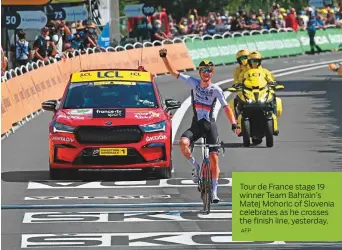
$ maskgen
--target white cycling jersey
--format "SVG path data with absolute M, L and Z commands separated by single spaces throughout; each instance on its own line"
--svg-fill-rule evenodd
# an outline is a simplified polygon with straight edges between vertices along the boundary
M 199 79 L 180 73 L 178 78 L 184 81 L 189 86 L 192 88 L 192 102 L 193 106 L 194 114 L 197 120 L 205 119 L 209 121 L 214 121 L 213 113 L 216 103 L 217 98 L 223 107 L 228 105 L 223 93 L 222 89 L 217 85 L 211 84 L 206 88 L 201 87 L 200 83 L 200 79 Z

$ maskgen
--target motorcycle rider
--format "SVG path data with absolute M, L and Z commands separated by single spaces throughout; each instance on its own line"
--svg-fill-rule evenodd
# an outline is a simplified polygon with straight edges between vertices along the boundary
M 237 61 L 239 64 L 234 70 L 234 82 L 233 87 L 240 83 L 239 80 L 240 75 L 244 73 L 248 68 L 248 59 L 249 51 L 247 50 L 241 50 L 237 52 L 236 57 Z
M 211 82 L 214 71 L 214 64 L 210 61 L 202 61 L 199 65 L 199 71 L 200 79 L 178 72 L 171 64 L 170 60 L 167 56 L 167 52 L 166 48 L 159 50 L 160 57 L 163 59 L 165 66 L 172 76 L 183 81 L 192 89 L 191 93 L 194 117 L 193 117 L 191 127 L 182 134 L 179 144 L 182 153 L 193 167 L 193 182 L 198 184 L 198 181 L 200 166 L 193 156 L 190 149 L 190 145 L 205 135 L 207 136 L 207 144 L 215 144 L 219 142 L 219 138 L 218 131 L 215 119 L 213 116 L 213 112 L 217 99 L 219 100 L 226 114 L 232 125 L 232 130 L 239 135 L 240 130 L 237 126 L 235 117 L 231 109 L 226 102 L 222 89 Z M 210 147 L 210 157 L 212 176 L 212 181 L 213 185 L 212 192 L 212 202 L 217 204 L 220 200 L 217 195 L 218 180 L 220 172 L 218 158 L 219 147 Z
M 243 77 L 244 71 L 245 73 L 248 69 L 248 59 L 249 51 L 246 49 L 245 49 L 237 52 L 236 57 L 236 59 L 239 65 L 234 69 L 234 74 L 233 72 L 234 77 L 234 81 L 232 87 L 235 87 L 241 82 L 239 81 L 242 74 Z M 231 108 L 234 112 L 234 114 L 236 118 L 237 119 L 239 112 L 237 108 L 238 99 L 237 95 L 235 99 L 230 101 L 229 104 Z

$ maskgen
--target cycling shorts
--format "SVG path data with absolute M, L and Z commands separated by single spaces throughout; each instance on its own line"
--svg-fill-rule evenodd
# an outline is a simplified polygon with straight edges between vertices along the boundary
M 205 136 L 206 136 L 206 143 L 209 144 L 217 144 L 219 143 L 219 139 L 217 126 L 215 121 L 210 122 L 204 119 L 202 119 L 198 121 L 194 118 L 192 122 L 192 123 L 191 127 L 184 132 L 181 137 L 189 139 L 190 143 L 191 144 L 195 142 L 199 139 Z M 210 147 L 209 150 L 210 153 L 218 153 L 220 148 L 218 147 Z

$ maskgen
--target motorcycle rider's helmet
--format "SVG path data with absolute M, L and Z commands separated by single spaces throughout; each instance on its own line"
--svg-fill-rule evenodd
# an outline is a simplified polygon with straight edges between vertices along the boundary
M 243 66 L 247 65 L 248 60 L 249 52 L 248 50 L 240 50 L 236 55 L 237 62 L 241 65 L 245 65 Z
M 203 81 L 208 82 L 211 78 L 211 73 L 213 73 L 215 69 L 214 63 L 208 60 L 203 60 L 205 61 L 201 61 L 199 65 L 199 72 L 200 76 Z
M 251 68 L 257 68 L 261 65 L 262 57 L 260 53 L 256 51 L 254 51 L 250 53 L 248 57 L 248 63 Z

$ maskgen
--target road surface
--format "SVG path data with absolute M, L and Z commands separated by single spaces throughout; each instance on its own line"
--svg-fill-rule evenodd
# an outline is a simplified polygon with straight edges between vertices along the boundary
M 86 246 L 90 249 L 180 249 L 222 249 L 233 248 L 247 249 L 279 247 L 291 247 L 291 242 L 257 242 L 235 243 L 231 241 L 231 206 L 214 206 L 211 215 L 201 215 L 199 211 L 200 207 L 166 207 L 176 203 L 185 203 L 200 202 L 199 195 L 191 180 L 191 167 L 182 157 L 177 146 L 173 150 L 174 174 L 172 179 L 139 181 L 140 176 L 129 174 L 110 175 L 110 179 L 101 181 L 93 180 L 86 182 L 62 182 L 49 181 L 48 168 L 48 125 L 52 113 L 45 112 L 21 128 L 14 134 L 2 141 L 2 204 L 63 204 L 76 205 L 88 203 L 105 204 L 125 204 L 164 203 L 158 207 L 146 208 L 74 208 L 2 210 L 2 249 L 39 249 L 82 249 Z M 257 147 L 245 148 L 241 147 L 241 138 L 237 138 L 230 130 L 230 124 L 222 111 L 218 112 L 218 126 L 221 139 L 228 144 L 225 156 L 220 158 L 221 171 L 219 193 L 222 202 L 231 201 L 231 171 L 342 171 L 342 114 L 339 110 L 342 106 L 342 78 L 329 71 L 327 67 L 294 73 L 300 66 L 339 59 L 342 53 L 332 53 L 315 56 L 304 56 L 267 60 L 262 63 L 267 69 L 276 70 L 293 67 L 291 71 L 282 71 L 276 79 L 285 86 L 285 90 L 277 95 L 283 99 L 284 112 L 280 120 L 280 135 L 275 138 L 275 147 L 266 149 L 265 143 Z M 157 83 L 164 97 L 184 101 L 189 95 L 189 90 L 183 83 L 168 76 L 157 77 Z M 214 80 L 218 82 L 231 78 L 234 65 L 217 67 Z M 192 115 L 190 108 L 181 121 L 176 136 L 176 140 L 189 127 Z M 201 151 L 197 150 L 194 155 L 200 160 Z M 220 85 L 224 88 L 230 86 L 231 82 Z M 194 76 L 198 72 L 187 72 Z

